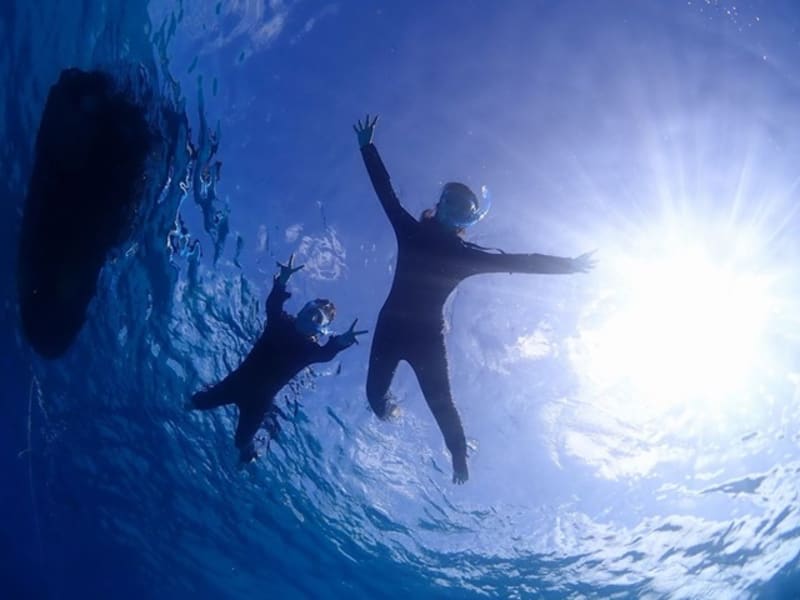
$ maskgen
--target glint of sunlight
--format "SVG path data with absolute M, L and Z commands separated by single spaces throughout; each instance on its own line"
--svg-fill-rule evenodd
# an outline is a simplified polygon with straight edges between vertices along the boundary
M 733 398 L 747 390 L 764 343 L 766 325 L 771 309 L 768 277 L 763 270 L 752 271 L 753 260 L 739 261 L 735 250 L 712 252 L 701 244 L 665 236 L 660 251 L 645 258 L 619 258 L 619 268 L 605 300 L 599 303 L 592 327 L 582 328 L 573 346 L 573 356 L 578 368 L 600 394 L 611 389 L 616 397 L 623 393 L 626 399 L 622 406 L 635 407 L 641 419 L 654 418 L 675 406 L 700 402 L 706 413 L 717 416 Z M 736 232 L 731 232 L 728 249 L 737 248 Z

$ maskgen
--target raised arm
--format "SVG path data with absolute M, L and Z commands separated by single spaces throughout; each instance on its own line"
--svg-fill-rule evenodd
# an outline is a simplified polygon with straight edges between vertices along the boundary
M 372 140 L 375 125 L 378 119 L 377 115 L 371 122 L 368 115 L 363 125 L 360 120 L 354 127 L 357 135 L 362 156 L 375 191 L 396 233 L 407 224 L 415 222 L 414 218 L 403 208 L 392 187 L 389 174 Z
M 280 318 L 283 311 L 283 304 L 292 296 L 286 289 L 286 284 L 278 276 L 273 277 L 273 286 L 266 302 L 266 313 L 268 321 L 274 321 Z
M 267 299 L 266 306 L 266 312 L 268 320 L 279 319 L 283 310 L 283 303 L 292 296 L 286 289 L 286 285 L 291 275 L 302 269 L 304 265 L 293 267 L 293 261 L 294 255 L 291 254 L 287 265 L 276 263 L 280 269 L 279 275 L 274 276 L 272 289 Z
M 464 266 L 468 275 L 488 273 L 568 274 L 581 272 L 585 273 L 594 268 L 595 262 L 592 256 L 593 252 L 583 254 L 575 258 L 562 257 L 540 254 L 508 254 L 491 252 L 473 247 L 465 247 L 464 258 Z

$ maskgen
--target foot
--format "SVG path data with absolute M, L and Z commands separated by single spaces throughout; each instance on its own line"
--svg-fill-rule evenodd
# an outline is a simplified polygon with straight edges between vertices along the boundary
M 393 402 L 387 402 L 385 410 L 383 420 L 394 420 L 400 418 L 402 414 L 402 410 L 398 405 Z
M 457 456 L 454 456 L 452 461 L 453 467 L 453 478 L 452 480 L 454 484 L 462 484 L 466 482 L 469 477 L 466 458 L 466 455 L 461 455 Z
M 401 413 L 400 407 L 394 402 L 390 400 L 386 400 L 386 401 L 381 412 L 376 412 L 377 416 L 384 421 L 388 421 L 393 420 L 400 417 Z
M 258 458 L 258 454 L 252 443 L 246 447 L 241 449 L 240 450 L 239 463 L 240 467 L 242 467 L 253 462 Z

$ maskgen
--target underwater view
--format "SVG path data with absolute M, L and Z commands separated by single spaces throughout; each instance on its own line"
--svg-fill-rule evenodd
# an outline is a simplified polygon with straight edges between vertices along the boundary
M 800 5 L 790 0 L 541 0 L 406 2 L 263 0 L 3 0 L 0 5 L 1 242 L 3 417 L 0 421 L 0 598 L 19 599 L 479 599 L 800 599 Z

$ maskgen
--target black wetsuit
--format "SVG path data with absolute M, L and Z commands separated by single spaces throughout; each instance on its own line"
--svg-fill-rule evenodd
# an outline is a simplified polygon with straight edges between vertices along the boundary
M 467 478 L 465 438 L 460 418 L 452 399 L 443 331 L 443 306 L 449 295 L 464 278 L 481 273 L 539 273 L 562 274 L 576 272 L 573 259 L 537 254 L 517 254 L 495 253 L 466 242 L 456 232 L 447 230 L 434 217 L 418 221 L 402 207 L 391 185 L 390 178 L 374 144 L 369 144 L 361 150 L 371 181 L 395 232 L 398 244 L 398 259 L 391 291 L 379 315 L 373 337 L 367 381 L 367 397 L 372 408 L 379 417 L 385 416 L 389 386 L 400 360 L 406 360 L 414 370 L 427 403 L 435 418 L 453 458 L 454 474 L 462 481 Z
M 337 336 L 332 336 L 323 347 L 314 340 L 296 331 L 294 318 L 282 310 L 283 305 L 290 295 L 276 277 L 266 303 L 267 325 L 261 336 L 242 364 L 219 383 L 194 395 L 191 401 L 194 408 L 202 410 L 212 409 L 227 404 L 236 404 L 239 409 L 239 418 L 235 436 L 235 445 L 240 450 L 242 460 L 248 460 L 253 454 L 252 441 L 280 389 L 304 368 L 314 363 L 329 362 L 345 347 L 337 342 Z

